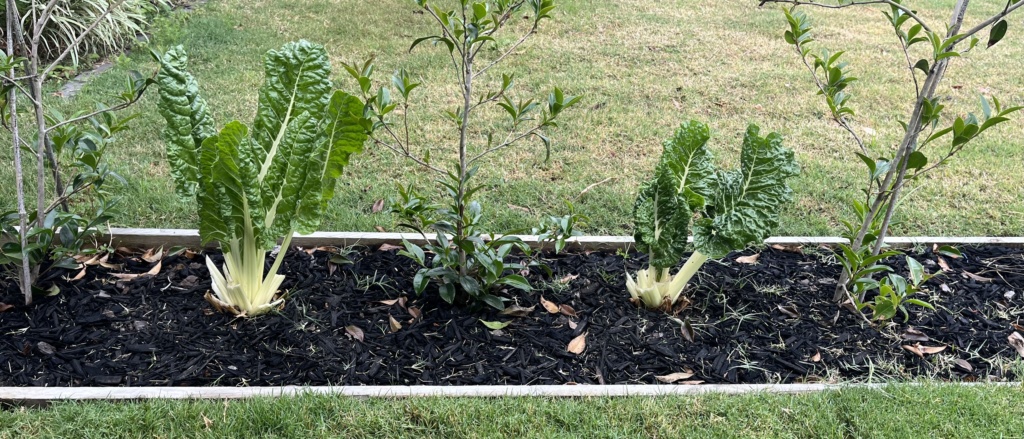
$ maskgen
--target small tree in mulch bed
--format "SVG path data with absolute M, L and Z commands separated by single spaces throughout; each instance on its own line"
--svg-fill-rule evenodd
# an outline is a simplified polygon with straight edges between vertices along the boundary
M 5 52 L 0 52 L 0 123 L 11 134 L 17 208 L 14 212 L 0 212 L 0 236 L 4 242 L 0 249 L 0 268 L 16 267 L 16 276 L 26 305 L 32 303 L 33 295 L 45 293 L 38 285 L 51 268 L 73 268 L 79 264 L 71 257 L 89 251 L 84 249 L 100 232 L 103 225 L 112 217 L 116 202 L 106 191 L 106 183 L 124 180 L 110 170 L 103 159 L 105 150 L 132 117 L 118 118 L 114 113 L 132 105 L 139 100 L 152 80 L 132 71 L 125 91 L 114 98 L 110 105 L 98 105 L 95 110 L 65 115 L 48 105 L 43 90 L 44 83 L 61 67 L 63 62 L 77 53 L 83 43 L 110 21 L 112 15 L 123 13 L 124 2 L 110 2 L 80 23 L 82 27 L 73 38 L 68 39 L 62 50 L 55 53 L 46 45 L 52 31 L 48 26 L 58 19 L 57 1 L 27 4 L 14 0 L 6 0 Z M 26 150 L 35 156 L 35 195 L 26 191 L 26 171 L 22 155 Z M 23 125 L 20 116 L 25 110 L 27 104 L 33 119 Z M 70 206 L 88 206 L 88 212 L 73 212 Z
M 529 254 L 531 249 L 510 232 L 499 238 L 485 239 L 480 227 L 484 209 L 472 196 L 483 187 L 471 185 L 480 160 L 493 154 L 503 154 L 521 140 L 531 138 L 540 140 L 550 155 L 550 142 L 543 129 L 557 126 L 556 120 L 563 111 L 579 102 L 581 97 L 568 95 L 556 87 L 550 94 L 545 105 L 533 99 L 513 99 L 514 75 L 502 75 L 499 81 L 491 81 L 495 88 L 480 93 L 479 88 L 485 77 L 495 75 L 494 69 L 537 32 L 543 20 L 549 18 L 554 6 L 553 0 L 510 0 L 462 1 L 453 9 L 445 9 L 425 0 L 416 0 L 417 5 L 437 24 L 438 34 L 415 39 L 409 50 L 427 42 L 444 48 L 448 53 L 459 88 L 459 107 L 444 113 L 455 128 L 458 158 L 450 170 L 432 161 L 430 151 L 417 143 L 409 131 L 410 95 L 421 86 L 406 70 L 399 70 L 391 80 L 391 87 L 383 86 L 374 91 L 370 77 L 373 70 L 372 59 L 361 65 L 346 65 L 350 74 L 359 84 L 367 112 L 373 123 L 369 130 L 372 141 L 439 175 L 437 183 L 446 197 L 445 205 L 435 204 L 424 198 L 412 187 L 400 187 L 400 198 L 393 207 L 402 225 L 421 233 L 436 232 L 438 237 L 424 248 L 407 242 L 403 253 L 423 266 L 414 279 L 415 290 L 421 295 L 433 280 L 442 298 L 449 303 L 484 303 L 498 309 L 504 309 L 504 299 L 492 293 L 501 286 L 530 291 L 532 285 L 519 273 L 529 264 L 507 263 L 506 259 L 514 248 Z M 507 130 L 476 133 L 475 121 L 487 108 L 508 116 Z M 571 225 L 582 217 L 572 212 L 545 236 L 557 245 L 573 232 Z M 521 36 L 510 45 L 496 48 L 496 37 L 500 32 L 524 27 Z
M 875 307 L 866 297 L 870 292 L 886 286 L 871 279 L 873 274 L 892 270 L 883 262 L 888 254 L 884 243 L 896 209 L 905 193 L 904 186 L 944 164 L 984 131 L 1005 121 L 1023 107 L 1003 105 L 997 98 L 981 97 L 981 113 L 951 118 L 943 113 L 943 98 L 937 91 L 951 61 L 975 50 L 982 40 L 979 35 L 988 31 L 986 47 L 990 48 L 1003 39 L 1009 26 L 1007 17 L 1024 6 L 1024 1 L 1008 0 L 1000 11 L 971 28 L 962 29 L 971 0 L 957 0 L 946 26 L 927 21 L 912 8 L 910 0 L 843 0 L 824 2 L 797 0 L 758 0 L 761 6 L 770 3 L 794 5 L 784 11 L 789 27 L 783 37 L 791 44 L 810 74 L 820 95 L 824 97 L 833 120 L 851 135 L 858 148 L 857 156 L 867 167 L 867 177 L 862 199 L 852 202 L 857 216 L 843 222 L 846 227 L 844 236 L 852 242 L 838 254 L 845 268 L 836 287 L 833 300 L 858 310 Z M 850 123 L 855 113 L 851 105 L 850 87 L 858 80 L 851 75 L 846 62 L 842 61 L 843 52 L 813 51 L 812 27 L 808 16 L 796 8 L 803 6 L 837 9 L 880 5 L 893 31 L 916 97 L 908 120 L 899 121 L 904 136 L 894 150 L 885 152 L 871 151 Z M 906 288 L 896 294 L 910 295 Z M 903 284 L 896 280 L 890 286 Z

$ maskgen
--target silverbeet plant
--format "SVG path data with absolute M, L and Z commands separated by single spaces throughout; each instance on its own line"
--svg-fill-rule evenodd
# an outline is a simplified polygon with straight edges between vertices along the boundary
M 317 229 L 325 207 L 334 195 L 335 185 L 351 155 L 362 151 L 366 138 L 362 116 L 363 105 L 357 98 L 332 88 L 329 58 L 323 47 L 303 40 L 286 44 L 279 50 L 268 51 L 264 59 L 265 81 L 260 89 L 256 117 L 251 130 L 239 121 L 232 121 L 217 132 L 207 104 L 200 95 L 197 81 L 187 71 L 187 57 L 180 45 L 157 58 L 162 68 L 158 76 L 161 112 L 167 123 L 163 135 L 178 195 L 185 197 L 195 196 L 199 206 L 200 234 L 203 244 L 217 242 L 224 253 L 223 273 L 208 256 L 206 262 L 212 278 L 213 295 L 207 293 L 206 299 L 221 311 L 250 316 L 268 312 L 284 299 L 274 299 L 285 277 L 277 274 L 294 233 L 311 233 Z M 266 254 L 279 240 L 281 246 L 267 272 Z
M 715 167 L 712 155 L 706 146 L 710 136 L 708 126 L 695 121 L 682 124 L 673 137 L 664 143 L 664 151 L 656 167 L 654 177 L 643 185 L 634 205 L 635 239 L 638 250 L 648 253 L 649 267 L 633 275 L 627 274 L 626 284 L 633 301 L 653 309 L 671 310 L 688 283 L 706 261 L 763 241 L 779 225 L 778 213 L 782 205 L 791 201 L 791 190 L 785 180 L 800 173 L 792 151 L 783 147 L 781 136 L 775 132 L 760 138 L 757 125 L 749 125 L 743 142 L 739 169 L 725 171 Z M 668 271 L 679 262 L 686 251 L 692 223 L 694 252 L 674 276 Z

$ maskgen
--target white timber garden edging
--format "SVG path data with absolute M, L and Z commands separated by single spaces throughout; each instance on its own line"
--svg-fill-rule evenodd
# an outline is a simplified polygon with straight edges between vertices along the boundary
M 102 240 L 117 246 L 136 248 L 153 248 L 163 246 L 184 246 L 197 248 L 201 246 L 198 230 L 192 229 L 164 229 L 112 228 Z M 320 246 L 335 246 L 339 247 L 358 246 L 378 246 L 383 244 L 400 245 L 404 239 L 416 244 L 422 244 L 426 241 L 419 233 L 340 232 L 317 232 L 309 235 L 295 235 L 290 243 L 294 246 L 309 248 Z M 910 248 L 920 245 L 997 245 L 1011 247 L 1024 247 L 1024 237 L 886 237 L 885 242 L 895 248 Z M 580 236 L 568 240 L 566 249 L 570 251 L 591 250 L 625 250 L 633 247 L 635 241 L 629 236 Z M 847 243 L 847 239 L 835 237 L 772 237 L 765 240 L 766 245 L 832 246 Z M 521 239 L 535 247 L 539 245 L 536 235 L 519 235 Z M 434 234 L 427 234 L 427 239 L 432 239 Z
M 0 387 L 0 403 L 30 405 L 65 400 L 105 400 L 114 401 L 156 399 L 233 399 L 318 394 L 368 398 L 444 397 L 582 397 L 679 396 L 709 394 L 738 394 L 757 393 L 792 394 L 856 388 L 883 389 L 890 384 L 719 384 L 697 385 L 571 385 L 409 386 L 278 386 L 256 387 Z M 198 248 L 201 244 L 198 231 L 193 229 L 160 229 L 114 228 L 102 239 L 112 245 L 133 248 L 148 248 L 175 246 Z M 383 244 L 400 245 L 403 239 L 419 244 L 425 243 L 421 235 L 414 233 L 317 232 L 309 235 L 296 235 L 291 242 L 293 246 L 308 248 L 323 246 L 378 246 Z M 888 237 L 885 242 L 895 248 L 907 248 L 930 245 L 995 245 L 1011 247 L 1024 247 L 1024 237 Z M 611 251 L 632 249 L 634 238 L 626 236 L 580 236 L 570 240 L 566 247 L 570 251 Z M 848 243 L 847 239 L 832 237 L 773 237 L 765 240 L 766 245 L 818 247 Z M 989 385 L 1020 387 L 1024 392 L 1024 382 L 1002 382 L 986 383 L 956 383 L 962 386 Z M 520 235 L 523 240 L 534 247 L 540 246 L 536 236 Z
M 257 397 L 276 397 L 309 394 L 345 396 L 360 398 L 457 397 L 629 397 L 689 396 L 707 394 L 749 394 L 753 393 L 796 394 L 848 389 L 866 389 L 881 390 L 893 384 L 871 383 L 867 384 L 719 384 L 697 385 L 518 385 L 462 386 L 331 386 L 229 387 L 0 387 L 0 403 L 31 405 L 66 400 L 99 400 L 116 401 L 158 399 L 241 399 Z M 971 382 L 948 385 L 969 386 L 985 385 L 1019 387 L 1024 391 L 1024 384 L 1017 382 Z

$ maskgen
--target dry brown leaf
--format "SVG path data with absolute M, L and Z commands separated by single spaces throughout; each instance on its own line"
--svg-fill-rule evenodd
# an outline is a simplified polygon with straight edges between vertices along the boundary
M 937 261 L 938 264 L 942 271 L 951 271 L 951 269 L 948 263 L 942 256 L 938 256 Z
M 684 339 L 692 343 L 695 339 L 695 332 L 689 320 L 687 319 L 681 323 L 681 333 Z
M 83 264 L 88 266 L 93 265 L 99 265 L 100 255 L 93 255 L 92 257 L 82 262 Z
M 1008 341 L 1010 345 L 1014 348 L 1021 357 L 1024 357 L 1024 337 L 1018 332 L 1012 332 L 1008 337 Z
M 774 244 L 770 247 L 776 250 L 792 253 L 803 254 L 802 245 L 788 245 Z
M 401 323 L 397 321 L 394 317 L 389 314 L 390 329 L 392 333 L 396 332 L 401 329 L 402 329 L 402 327 Z
M 674 383 L 678 381 L 685 380 L 692 377 L 695 373 L 691 370 L 688 370 L 684 372 L 678 372 L 667 375 L 661 376 L 654 376 L 658 381 L 669 384 Z
M 923 346 L 919 343 L 913 345 L 904 345 L 903 348 L 917 355 L 922 358 L 927 355 L 938 353 L 946 349 L 946 346 Z
M 389 299 L 391 300 L 385 300 L 379 301 L 377 302 L 385 305 L 390 306 L 391 306 L 399 302 L 399 299 Z
M 567 351 L 573 353 L 577 355 L 581 354 L 586 348 L 586 337 L 587 333 L 586 332 L 572 339 L 567 347 Z
M 570 329 L 574 330 L 578 327 L 578 323 L 572 320 L 568 320 L 568 325 Z
M 382 211 L 384 206 L 384 199 L 380 199 L 375 202 L 374 203 L 371 208 L 371 213 L 378 213 Z
M 152 269 L 145 273 L 113 273 L 112 276 L 119 279 L 124 280 L 134 280 L 138 278 L 145 277 L 153 276 L 158 275 L 162 268 L 162 261 L 156 263 Z
M 940 290 L 945 293 L 952 293 L 952 289 L 945 283 L 941 283 L 943 284 L 940 284 Z
M 976 274 L 965 271 L 964 270 L 963 275 L 964 277 L 972 279 L 978 282 L 985 283 L 993 281 L 993 279 L 977 275 Z
M 398 299 L 398 305 L 404 309 L 406 309 L 406 305 L 408 300 L 406 296 L 400 296 Z
M 816 363 L 821 361 L 821 356 L 820 351 L 816 351 L 816 352 L 810 359 L 811 361 Z
M 345 329 L 347 334 L 358 341 L 363 342 L 365 335 L 363 330 L 357 326 L 353 325 L 349 325 L 345 327 Z
M 558 280 L 557 282 L 563 284 L 567 284 L 571 282 L 571 281 L 576 279 L 580 276 L 577 274 L 569 274 Z
M 574 309 L 574 308 L 569 305 L 565 304 L 561 304 L 563 305 L 559 305 L 559 312 L 564 315 L 571 317 L 579 317 Z
M 961 369 L 967 372 L 973 372 L 973 367 L 970 363 L 965 360 L 961 359 L 956 359 L 954 362 L 955 365 Z
M 83 268 L 72 278 L 69 280 L 74 281 L 80 280 L 85 277 L 86 271 L 86 266 L 83 265 Z
M 189 259 L 193 259 L 197 256 L 197 252 L 194 251 L 189 249 L 185 249 L 183 253 L 185 257 Z
M 119 264 L 109 263 L 108 260 L 109 254 L 105 254 L 104 256 L 99 259 L 98 264 L 103 267 L 112 270 L 123 270 L 123 264 Z
M 743 264 L 756 264 L 759 258 L 759 253 L 751 255 L 739 257 L 735 259 L 735 262 Z
M 555 314 L 559 313 L 559 306 L 554 303 L 545 299 L 542 295 L 540 298 L 540 302 L 547 312 L 552 313 L 550 314 Z
M 400 250 L 404 248 L 401 246 L 393 245 L 388 243 L 384 243 L 378 248 L 378 252 L 379 251 L 385 252 L 395 250 Z
M 510 305 L 498 314 L 502 315 L 516 317 L 524 317 L 528 315 L 534 311 L 537 305 L 532 306 L 528 308 L 517 305 Z
M 236 316 L 240 316 L 242 315 L 237 308 L 227 303 L 222 301 L 213 294 L 213 293 L 209 291 L 204 295 L 204 299 L 213 306 L 216 311 L 219 312 Z
M 163 247 L 160 247 L 155 253 L 153 249 L 148 250 L 140 257 L 147 262 L 152 263 L 162 260 L 164 252 L 163 251 Z
M 776 306 L 782 313 L 791 318 L 795 319 L 800 318 L 800 314 L 798 309 L 796 305 L 792 304 L 786 305 L 780 305 L 782 304 Z
M 410 315 L 413 319 L 413 321 L 418 320 L 421 318 L 422 314 L 421 310 L 417 307 L 409 307 L 407 310 Z
M 378 225 L 374 227 L 376 231 L 381 233 L 385 233 L 387 231 L 381 226 Z
M 13 308 L 15 307 L 12 305 L 1 302 L 0 303 L 0 312 L 5 312 Z
M 920 331 L 914 328 L 910 327 L 903 332 L 902 336 L 904 339 L 912 341 L 925 342 L 929 341 L 930 339 L 927 335 Z

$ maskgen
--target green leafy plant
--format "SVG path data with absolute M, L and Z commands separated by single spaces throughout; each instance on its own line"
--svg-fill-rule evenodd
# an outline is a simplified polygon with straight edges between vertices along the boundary
M 924 290 L 922 284 L 936 275 L 926 273 L 922 265 L 916 260 L 908 256 L 906 261 L 910 275 L 909 280 L 895 273 L 889 273 L 879 281 L 874 281 L 870 276 L 859 278 L 854 282 L 855 290 L 866 291 L 877 290 L 877 295 L 871 300 L 866 301 L 856 300 L 855 305 L 860 311 L 866 308 L 872 310 L 872 319 L 877 321 L 894 319 L 898 311 L 902 313 L 905 321 L 909 319 L 909 313 L 906 308 L 907 305 L 914 305 L 930 309 L 935 309 L 929 302 L 910 297 Z M 881 271 L 892 271 L 890 267 L 882 265 L 887 269 Z
M 260 89 L 256 117 L 251 130 L 238 121 L 230 122 L 218 132 L 195 80 L 187 71 L 187 56 L 180 46 L 156 57 L 161 65 L 158 81 L 160 94 L 160 110 L 167 123 L 163 134 L 178 193 L 184 196 L 194 195 L 199 206 L 200 233 L 203 243 L 217 242 L 224 252 L 223 274 L 207 257 L 214 295 L 207 294 L 207 299 L 220 310 L 251 316 L 267 312 L 280 302 L 273 299 L 285 277 L 277 273 L 294 233 L 311 233 L 318 227 L 323 210 L 334 195 L 335 185 L 351 155 L 360 152 L 366 139 L 361 104 L 358 99 L 340 91 L 332 91 L 329 57 L 323 47 L 303 40 L 286 44 L 279 50 L 268 51 L 264 59 L 265 81 Z M 266 255 L 279 239 L 282 246 L 265 276 Z
M 749 125 L 743 142 L 739 169 L 727 171 L 715 169 L 711 152 L 705 147 L 710 137 L 708 126 L 695 121 L 682 124 L 673 137 L 663 144 L 664 150 L 654 172 L 654 177 L 642 186 L 634 205 L 635 241 L 638 249 L 648 254 L 649 267 L 632 275 L 627 274 L 627 288 L 633 300 L 650 308 L 671 309 L 690 280 L 708 259 L 722 257 L 730 252 L 764 240 L 778 224 L 778 213 L 781 206 L 791 200 L 791 190 L 785 180 L 800 173 L 792 151 L 783 147 L 781 136 L 775 132 L 760 138 L 757 125 Z M 691 224 L 693 228 L 693 253 L 675 275 L 669 275 L 669 269 L 678 263 L 686 251 Z
M 557 87 L 549 94 L 546 105 L 533 99 L 519 99 L 513 96 L 514 75 L 504 75 L 491 81 L 490 90 L 481 93 L 478 89 L 494 68 L 537 32 L 542 21 L 550 16 L 555 4 L 550 0 L 493 0 L 479 1 L 459 0 L 454 8 L 448 9 L 424 0 L 415 2 L 438 26 L 438 33 L 414 40 L 409 50 L 426 43 L 444 47 L 458 82 L 460 106 L 443 112 L 455 129 L 458 159 L 449 171 L 432 161 L 429 149 L 413 144 L 408 119 L 414 108 L 410 96 L 422 87 L 405 69 L 396 71 L 389 84 L 374 89 L 371 77 L 374 67 L 372 59 L 360 65 L 346 65 L 346 69 L 357 82 L 363 97 L 366 117 L 372 121 L 367 128 L 373 142 L 438 174 L 437 184 L 446 200 L 443 204 L 426 202 L 410 188 L 401 188 L 402 199 L 393 210 L 401 224 L 418 231 L 426 238 L 429 231 L 435 234 L 425 249 L 406 241 L 406 254 L 423 266 L 415 280 L 416 290 L 422 293 L 431 281 L 436 283 L 442 297 L 450 303 L 484 302 L 496 308 L 503 308 L 503 300 L 493 292 L 500 286 L 531 290 L 524 276 L 513 273 L 525 264 L 504 263 L 513 249 L 528 253 L 530 248 L 509 233 L 487 241 L 479 229 L 484 209 L 473 197 L 484 186 L 473 186 L 472 179 L 479 169 L 479 161 L 493 154 L 500 154 L 523 139 L 537 138 L 545 145 L 546 156 L 550 156 L 550 141 L 544 133 L 545 128 L 557 127 L 557 119 L 565 109 L 577 104 L 581 97 L 568 95 Z M 473 125 L 481 112 L 489 111 L 506 116 L 507 124 L 503 132 L 480 130 Z M 509 46 L 497 46 L 495 37 L 500 31 L 523 27 L 520 37 Z
M 5 51 L 0 52 L 0 125 L 11 134 L 16 209 L 0 217 L 1 264 L 16 265 L 17 280 L 26 304 L 32 304 L 34 294 L 44 290 L 37 284 L 50 267 L 71 267 L 70 257 L 83 251 L 110 217 L 116 198 L 109 196 L 104 183 L 111 179 L 122 180 L 104 164 L 104 152 L 132 117 L 118 118 L 112 114 L 136 104 L 153 80 L 131 71 L 125 91 L 112 99 L 112 105 L 98 105 L 95 110 L 66 115 L 55 110 L 50 100 L 44 98 L 44 83 L 96 28 L 110 17 L 111 8 L 83 19 L 90 24 L 62 51 L 51 58 L 45 56 L 44 38 L 46 25 L 53 19 L 59 0 L 50 1 L 42 10 L 19 11 L 14 0 L 6 0 Z M 26 186 L 26 167 L 22 156 L 27 153 L 35 157 L 35 194 L 31 194 Z M 27 20 L 34 23 L 26 29 L 22 27 Z M 32 117 L 26 124 L 26 112 Z
M 956 2 L 947 25 L 941 28 L 932 25 L 909 6 L 910 0 L 842 0 L 830 2 L 817 2 L 798 0 L 761 0 L 759 4 L 776 3 L 794 5 L 784 11 L 788 27 L 783 37 L 795 50 L 813 79 L 819 95 L 824 97 L 833 120 L 851 135 L 858 147 L 857 156 L 866 166 L 868 176 L 861 200 L 853 201 L 856 216 L 853 221 L 843 221 L 850 244 L 850 253 L 865 259 L 882 254 L 885 248 L 885 239 L 894 220 L 894 214 L 903 197 L 910 196 L 904 190 L 906 184 L 916 181 L 957 154 L 972 140 L 987 130 L 1006 121 L 1023 107 L 1003 105 L 997 98 L 981 97 L 981 114 L 951 117 L 945 115 L 942 96 L 937 95 L 938 86 L 952 60 L 963 56 L 977 47 L 982 32 L 989 30 L 988 48 L 1004 39 L 1008 26 L 1007 17 L 1024 4 L 1018 0 L 1008 0 L 1001 11 L 966 30 L 962 27 L 971 1 L 961 0 Z M 904 136 L 894 150 L 879 153 L 870 149 L 853 128 L 851 120 L 856 114 L 851 105 L 851 89 L 858 79 L 849 73 L 849 65 L 842 60 L 843 52 L 821 51 L 819 55 L 810 47 L 814 41 L 809 17 L 796 8 L 802 5 L 838 9 L 879 4 L 896 38 L 915 97 L 909 120 L 899 121 Z M 852 276 L 857 272 L 844 269 L 833 298 L 837 302 L 853 303 L 863 299 L 851 295 L 851 290 L 860 279 Z M 840 258 L 850 257 L 846 251 L 839 253 Z
M 568 241 L 584 234 L 577 228 L 589 219 L 587 216 L 577 212 L 574 205 L 570 201 L 565 201 L 568 210 L 568 214 L 561 216 L 548 216 L 543 219 L 538 226 L 532 229 L 531 233 L 537 236 L 538 242 L 543 243 L 551 242 L 555 253 L 561 253 L 564 249 Z

